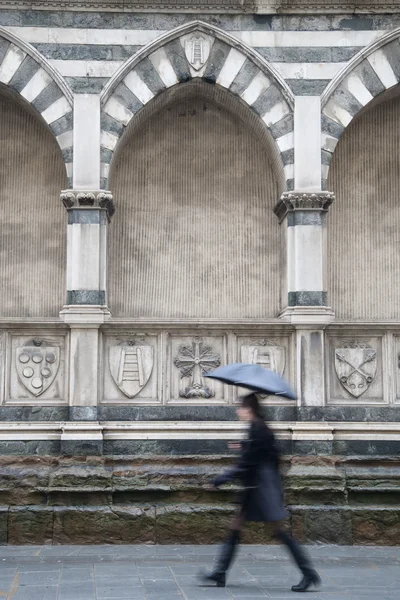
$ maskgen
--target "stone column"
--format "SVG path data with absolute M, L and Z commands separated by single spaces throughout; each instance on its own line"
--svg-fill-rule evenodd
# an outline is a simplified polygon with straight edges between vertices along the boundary
M 107 228 L 114 211 L 113 199 L 111 193 L 100 189 L 100 97 L 94 94 L 74 94 L 74 112 L 73 145 L 74 154 L 73 189 L 62 192 L 61 199 L 68 213 L 67 256 L 67 300 L 59 316 L 71 327 L 70 340 L 70 348 L 69 399 L 71 420 L 97 420 L 99 368 L 99 328 L 110 316 L 107 304 Z M 78 436 L 80 440 L 92 440 L 88 433 L 81 430 Z M 70 435 L 76 435 L 70 432 L 65 432 L 65 443 Z
M 106 277 L 107 273 L 107 228 L 115 209 L 111 192 L 66 190 L 61 195 L 61 199 L 68 212 L 67 257 L 67 301 L 59 316 L 71 327 L 70 344 L 70 383 L 69 387 L 70 415 L 71 420 L 88 420 L 97 419 L 98 389 L 99 341 L 99 326 L 111 317 L 107 305 Z
M 334 199 L 333 193 L 321 191 L 321 114 L 319 97 L 297 97 L 295 104 L 295 191 L 284 193 L 274 210 L 281 224 L 285 258 L 285 268 L 286 272 L 282 289 L 282 309 L 280 317 L 295 324 L 297 336 L 297 387 L 299 403 L 306 406 L 321 406 L 325 404 L 325 345 L 324 328 L 333 320 L 333 313 L 329 306 L 327 294 L 327 220 L 328 210 Z

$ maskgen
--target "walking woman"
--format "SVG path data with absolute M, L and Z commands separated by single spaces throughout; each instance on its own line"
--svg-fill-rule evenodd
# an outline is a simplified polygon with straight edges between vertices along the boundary
M 231 563 L 240 540 L 241 532 L 245 521 L 270 522 L 275 523 L 274 536 L 286 546 L 303 575 L 301 582 L 290 589 L 295 592 L 305 592 L 312 587 L 320 585 L 320 577 L 314 569 L 308 556 L 303 548 L 287 533 L 280 528 L 279 523 L 288 516 L 283 503 L 283 497 L 279 467 L 279 454 L 273 433 L 265 423 L 258 399 L 255 394 L 249 394 L 243 398 L 237 413 L 240 420 L 248 422 L 250 426 L 248 438 L 240 444 L 231 444 L 231 448 L 236 447 L 241 448 L 241 455 L 238 464 L 232 469 L 219 476 L 213 483 L 216 488 L 225 483 L 237 478 L 241 479 L 244 489 L 240 497 L 240 508 L 233 524 L 230 534 L 222 548 L 216 567 L 212 573 L 200 575 L 204 582 L 214 582 L 219 587 L 225 587 L 226 579 L 226 574 Z

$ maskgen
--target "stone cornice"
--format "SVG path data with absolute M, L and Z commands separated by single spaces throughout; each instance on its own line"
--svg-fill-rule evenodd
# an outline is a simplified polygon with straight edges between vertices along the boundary
M 99 208 L 105 210 L 109 221 L 110 221 L 115 211 L 115 206 L 111 192 L 103 190 L 93 191 L 85 191 L 68 189 L 61 192 L 60 198 L 66 209 L 69 210 L 75 208 L 88 208 L 86 209 Z
M 352 13 L 400 13 L 400 5 L 398 0 L 359 0 L 355 2 L 343 0 L 332 0 L 328 2 L 321 2 L 321 0 L 216 0 L 212 2 L 205 0 L 174 0 L 154 2 L 148 2 L 144 0 L 36 0 L 32 1 L 22 0 L 0 0 L 0 9 L 55 10 L 63 11 L 74 10 L 84 11 L 147 12 L 223 13 L 287 14 L 312 13 L 326 14 L 333 13 L 339 14 Z
M 274 209 L 274 211 L 280 221 L 282 221 L 288 212 L 295 211 L 327 211 L 335 198 L 333 193 L 324 191 L 308 193 L 304 192 L 295 192 L 284 192 Z

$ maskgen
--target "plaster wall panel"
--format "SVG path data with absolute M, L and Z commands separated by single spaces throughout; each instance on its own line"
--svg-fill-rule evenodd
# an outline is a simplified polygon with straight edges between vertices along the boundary
M 66 215 L 59 199 L 60 191 L 68 185 L 61 152 L 55 139 L 45 125 L 27 111 L 12 97 L 1 94 L 0 99 L 0 198 L 0 280 L 2 284 L 2 292 L 0 296 L 0 317 L 26 317 L 57 316 L 65 300 Z
M 400 289 L 397 283 L 400 278 L 400 206 L 398 200 L 400 193 L 400 164 L 398 159 L 400 142 L 400 98 L 395 98 L 371 109 L 354 121 L 340 139 L 333 156 L 327 188 L 337 195 L 328 218 L 328 274 L 330 303 L 338 319 L 397 319 L 400 311 Z
M 118 207 L 110 232 L 110 276 L 109 299 L 113 315 L 121 317 L 228 318 L 274 317 L 278 314 L 280 277 L 279 264 L 279 224 L 272 210 L 279 194 L 269 154 L 238 118 L 209 101 L 199 97 L 186 99 L 168 106 L 149 119 L 127 143 L 113 164 L 110 182 Z

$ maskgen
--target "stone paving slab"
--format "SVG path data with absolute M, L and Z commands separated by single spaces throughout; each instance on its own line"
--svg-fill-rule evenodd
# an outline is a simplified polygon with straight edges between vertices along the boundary
M 199 568 L 211 568 L 218 546 L 154 546 L 146 545 L 124 546 L 0 546 L 0 599 L 13 600 L 259 600 L 263 599 L 288 600 L 297 596 L 289 590 L 301 577 L 281 546 L 242 546 L 237 559 L 229 575 L 228 586 L 222 589 L 197 584 L 196 575 Z M 323 581 L 322 589 L 310 596 L 314 600 L 398 600 L 400 596 L 398 589 L 400 580 L 400 547 L 354 547 L 321 545 L 309 547 Z

